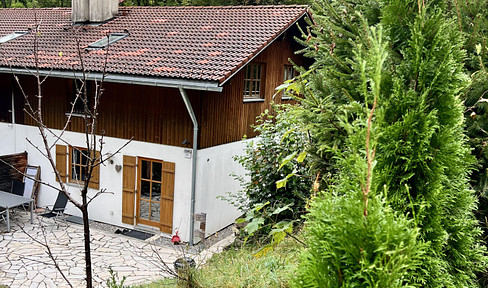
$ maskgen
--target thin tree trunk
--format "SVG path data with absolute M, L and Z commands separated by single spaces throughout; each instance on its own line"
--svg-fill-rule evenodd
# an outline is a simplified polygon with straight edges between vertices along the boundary
M 86 286 L 88 288 L 93 288 L 92 279 L 91 255 L 90 238 L 90 231 L 88 213 L 88 206 L 86 194 L 87 194 L 87 188 L 85 187 L 82 192 L 82 196 L 83 202 L 81 211 L 82 213 L 84 233 L 84 248 L 85 252 Z

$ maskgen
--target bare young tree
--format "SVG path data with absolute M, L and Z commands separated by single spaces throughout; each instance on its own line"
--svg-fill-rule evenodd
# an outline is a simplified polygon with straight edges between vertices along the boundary
M 95 168 L 102 165 L 112 157 L 117 154 L 133 140 L 128 141 L 114 152 L 103 155 L 104 139 L 104 133 L 97 135 L 97 129 L 100 103 L 104 90 L 103 86 L 105 78 L 110 46 L 106 47 L 101 79 L 94 80 L 94 89 L 88 89 L 89 72 L 86 68 L 84 62 L 85 54 L 78 37 L 76 39 L 78 61 L 76 66 L 73 66 L 73 78 L 77 84 L 75 98 L 70 104 L 71 109 L 67 114 L 67 118 L 61 131 L 56 131 L 46 125 L 44 121 L 43 108 L 43 84 L 51 76 L 41 74 L 39 59 L 39 42 L 42 37 L 40 31 L 41 21 L 35 18 L 37 24 L 32 32 L 35 36 L 33 45 L 34 65 L 33 69 L 23 66 L 34 79 L 36 84 L 35 95 L 29 95 L 23 87 L 21 80 L 13 71 L 12 74 L 25 101 L 24 113 L 32 119 L 37 127 L 43 144 L 38 146 L 30 138 L 25 140 L 40 153 L 43 157 L 47 159 L 59 185 L 54 185 L 45 181 L 34 180 L 57 191 L 64 194 L 73 205 L 80 210 L 83 219 L 86 284 L 87 288 L 93 287 L 93 282 L 90 240 L 90 230 L 88 210 L 89 204 L 100 195 L 104 193 L 111 193 L 102 188 L 93 195 L 89 195 L 89 187 L 94 175 Z M 59 143 L 67 146 L 81 155 L 86 161 L 83 175 L 75 175 L 81 196 L 79 200 L 69 193 L 67 185 L 63 182 L 63 177 L 57 167 L 55 157 L 52 152 Z M 82 109 L 81 118 L 83 119 L 85 144 L 81 149 L 67 141 L 64 137 L 74 114 L 77 103 L 82 103 Z M 50 249 L 46 249 L 50 258 L 55 261 Z M 67 277 L 60 271 L 66 281 L 71 286 Z M 59 266 L 55 262 L 55 267 L 59 270 Z M 76 34 L 80 28 L 70 28 L 77 29 Z M 48 243 L 42 246 L 48 247 Z

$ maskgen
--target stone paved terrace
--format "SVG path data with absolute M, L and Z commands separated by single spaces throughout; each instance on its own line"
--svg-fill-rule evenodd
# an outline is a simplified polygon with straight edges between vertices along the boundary
M 161 268 L 161 262 L 155 251 L 171 268 L 175 259 L 183 255 L 182 246 L 161 246 L 151 245 L 150 242 L 127 237 L 92 228 L 91 232 L 92 240 L 92 261 L 95 287 L 106 287 L 105 281 L 109 278 L 109 266 L 118 274 L 119 278 L 126 276 L 125 285 L 140 284 L 161 278 L 165 275 Z M 38 217 L 34 217 L 34 224 L 30 224 L 28 213 L 21 211 L 16 211 L 16 215 L 13 217 L 16 223 L 12 222 L 12 228 L 10 233 L 6 233 L 6 226 L 5 221 L 0 221 L 0 285 L 6 285 L 10 287 L 69 287 L 66 282 L 52 264 L 44 247 L 31 239 L 26 233 L 43 242 L 43 234 Z M 58 263 L 74 287 L 84 287 L 84 267 L 83 230 L 81 225 L 71 224 L 67 227 L 52 228 L 48 226 L 44 228 L 47 241 L 53 253 L 58 259 Z M 203 258 L 209 258 L 213 252 L 205 251 L 200 254 Z M 49 225 L 45 218 L 41 220 L 44 224 Z M 17 224 L 22 222 L 23 230 Z

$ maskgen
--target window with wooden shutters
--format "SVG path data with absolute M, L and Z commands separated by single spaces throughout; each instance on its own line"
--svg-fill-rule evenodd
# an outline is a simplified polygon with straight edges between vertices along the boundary
M 137 176 L 136 207 L 135 219 L 137 224 L 142 224 L 157 227 L 163 232 L 168 233 L 172 233 L 173 215 L 173 208 L 175 177 L 175 163 L 167 162 L 162 160 L 138 157 Z M 133 208 L 127 204 L 132 203 L 133 197 L 129 195 L 130 191 L 126 192 L 124 187 L 124 197 L 128 198 L 123 205 L 127 206 L 127 212 L 131 212 Z M 132 187 L 132 182 L 130 182 L 131 187 Z
M 69 168 L 69 178 L 70 182 L 80 182 L 84 181 L 87 175 L 88 153 L 87 149 L 70 147 Z
M 70 147 L 68 150 L 68 147 L 63 145 L 56 145 L 56 167 L 59 172 L 63 182 L 80 183 L 86 179 L 88 171 L 88 162 L 89 158 L 86 149 L 82 148 Z M 96 165 L 93 170 L 89 185 L 89 188 L 95 189 L 99 189 L 100 170 L 99 165 Z M 100 157 L 100 153 L 96 151 L 93 156 L 97 159 Z

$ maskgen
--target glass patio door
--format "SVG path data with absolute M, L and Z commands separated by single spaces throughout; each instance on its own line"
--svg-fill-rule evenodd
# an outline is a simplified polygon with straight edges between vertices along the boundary
M 163 161 L 141 158 L 139 158 L 138 196 L 137 211 L 137 223 L 158 227 L 160 227 L 161 217 L 161 197 Z

